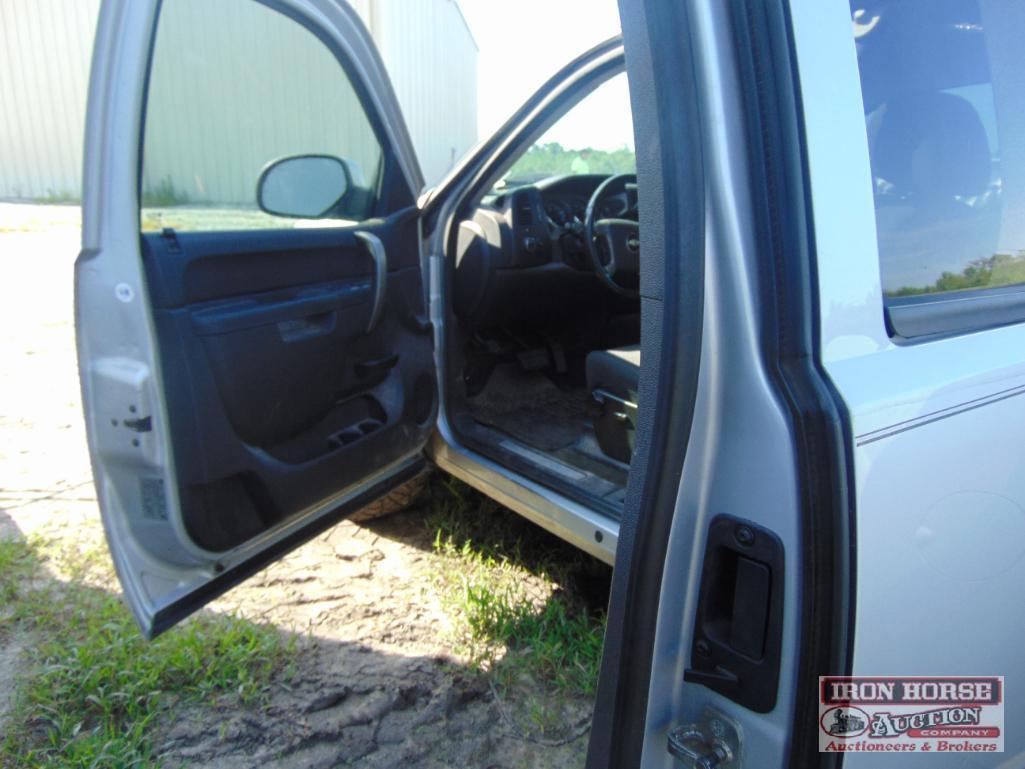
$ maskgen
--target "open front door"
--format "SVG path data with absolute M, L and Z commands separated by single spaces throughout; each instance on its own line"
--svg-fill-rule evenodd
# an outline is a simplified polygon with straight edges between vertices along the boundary
M 365 27 L 345 4 L 318 0 L 104 0 L 98 24 L 88 106 L 82 252 L 76 265 L 76 315 L 80 372 L 94 475 L 110 549 L 128 601 L 146 635 L 156 635 L 301 542 L 418 473 L 425 465 L 421 452 L 438 410 L 431 330 L 426 318 L 416 197 L 423 182 L 391 87 Z M 302 226 L 302 218 L 320 219 L 316 227 Z

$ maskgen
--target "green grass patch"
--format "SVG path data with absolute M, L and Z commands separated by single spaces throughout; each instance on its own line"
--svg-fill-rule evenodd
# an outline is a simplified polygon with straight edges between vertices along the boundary
M 496 666 L 499 679 L 511 684 L 518 673 L 527 673 L 566 693 L 593 696 L 600 659 L 604 628 L 604 615 L 594 616 L 578 610 L 560 594 L 555 593 L 539 605 L 522 591 L 509 584 L 489 585 L 486 579 L 471 579 L 465 581 L 456 602 L 466 621 L 467 632 L 476 662 L 494 665 L 497 654 L 504 649 L 512 651 L 512 657 L 502 659 L 506 664 Z
M 192 202 L 190 195 L 185 191 L 176 187 L 172 179 L 168 176 L 161 179 L 153 186 L 144 189 L 142 195 L 142 207 L 166 207 L 182 205 L 186 205 Z
M 32 202 L 47 205 L 64 205 L 71 204 L 78 205 L 81 201 L 81 197 L 78 192 L 67 189 L 60 189 L 56 190 L 51 188 L 44 195 Z
M 34 551 L 23 542 L 8 540 L 0 540 L 0 602 L 8 613 L 13 614 L 15 601 L 25 589 L 25 585 L 37 568 L 38 561 Z M 6 629 L 10 626 L 5 623 L 0 628 Z
M 288 680 L 294 642 L 271 628 L 232 617 L 203 615 L 151 642 L 146 643 L 121 599 L 101 589 L 86 585 L 81 577 L 96 570 L 99 559 L 93 554 L 50 553 L 43 543 L 1 542 L 0 553 L 0 590 L 6 601 L 8 629 L 25 633 L 30 640 L 26 672 L 17 685 L 15 700 L 0 747 L 0 765 L 64 767 L 157 767 L 149 738 L 156 721 L 178 702 L 205 700 L 215 704 L 220 697 L 259 706 L 274 680 Z M 42 564 L 60 559 L 62 569 L 73 574 L 70 582 L 57 581 L 44 573 Z
M 454 626 L 458 651 L 467 657 L 471 665 L 490 673 L 500 690 L 533 690 L 534 694 L 521 700 L 519 718 L 544 734 L 556 726 L 564 698 L 594 696 L 602 646 L 611 569 L 452 479 L 437 480 L 432 488 L 426 522 L 434 537 L 434 550 L 444 558 L 436 578 Z

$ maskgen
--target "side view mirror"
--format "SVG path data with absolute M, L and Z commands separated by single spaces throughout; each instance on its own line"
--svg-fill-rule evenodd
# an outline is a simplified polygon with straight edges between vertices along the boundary
M 257 182 L 257 202 L 261 210 L 272 215 L 300 218 L 320 218 L 330 215 L 337 218 L 345 218 L 345 202 L 348 197 L 363 198 L 353 183 L 353 177 L 347 162 L 336 156 L 311 154 L 283 157 L 268 163 L 262 170 Z

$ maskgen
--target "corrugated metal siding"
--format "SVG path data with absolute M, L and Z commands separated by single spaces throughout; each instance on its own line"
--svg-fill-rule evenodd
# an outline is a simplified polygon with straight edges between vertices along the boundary
M 345 153 L 373 173 L 374 154 L 366 140 L 363 115 L 345 119 L 351 94 L 337 67 L 305 42 L 306 30 L 266 19 L 266 13 L 239 13 L 228 3 L 173 0 L 177 3 L 202 5 L 204 24 L 194 29 L 175 24 L 166 8 L 160 35 L 180 36 L 181 50 L 206 51 L 202 58 L 183 57 L 177 72 L 154 74 L 153 92 L 161 90 L 150 106 L 152 152 L 147 148 L 145 187 L 152 189 L 164 179 L 192 199 L 228 203 L 251 203 L 255 173 L 269 159 L 292 151 Z M 99 0 L 3 0 L 0 4 L 0 149 L 0 197 L 35 199 L 79 194 L 82 142 L 89 60 Z M 476 47 L 453 0 L 353 0 L 352 4 L 368 24 L 384 58 L 404 112 L 428 183 L 437 181 L 476 140 Z M 219 87 L 206 73 L 201 58 L 227 69 L 246 61 L 249 76 L 239 81 L 265 83 L 264 89 Z M 255 98 L 269 98 L 264 114 L 277 116 L 274 121 L 258 122 L 247 109 Z M 231 23 L 236 43 L 224 46 L 224 37 L 212 31 Z M 245 42 L 250 31 L 257 39 L 272 40 L 255 50 Z M 218 126 L 202 117 L 219 113 L 233 116 Z
M 303 154 L 331 154 L 353 162 L 365 181 L 374 181 L 382 153 L 361 105 L 347 77 L 328 48 L 307 29 L 286 16 L 250 0 L 168 0 L 159 19 L 147 106 L 143 185 L 144 201 L 164 184 L 164 198 L 172 187 L 181 202 L 232 205 L 255 205 L 256 180 L 264 164 L 282 157 Z
M 81 185 L 81 157 L 88 73 L 99 0 L 1 0 L 0 5 L 0 196 L 10 198 L 78 197 Z
M 428 185 L 439 181 L 452 166 L 476 141 L 477 49 L 457 5 L 451 0 L 375 0 L 374 34 L 385 60 L 421 162 L 422 170 Z

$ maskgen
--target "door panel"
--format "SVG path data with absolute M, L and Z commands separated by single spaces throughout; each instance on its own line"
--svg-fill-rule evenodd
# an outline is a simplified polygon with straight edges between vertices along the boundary
M 432 408 L 431 345 L 424 314 L 417 246 L 416 210 L 407 210 L 374 225 L 360 228 L 144 235 L 143 255 L 164 371 L 185 529 L 195 546 L 222 553 L 372 472 L 383 461 L 400 455 L 426 439 Z M 388 261 L 381 301 L 385 309 L 369 334 L 378 280 L 373 255 L 360 234 L 377 236 Z
M 96 486 L 111 553 L 127 599 L 146 635 L 156 635 L 300 543 L 419 472 L 437 401 L 431 329 L 426 319 L 416 198 L 422 183 L 398 104 L 367 31 L 350 7 L 327 0 L 222 0 L 215 9 L 195 0 L 104 0 L 98 20 L 87 115 L 82 252 L 76 264 L 76 328 L 84 406 Z M 287 157 L 328 153 L 345 162 L 347 205 L 324 213 L 328 227 L 306 228 L 257 210 L 255 190 L 263 170 Z

